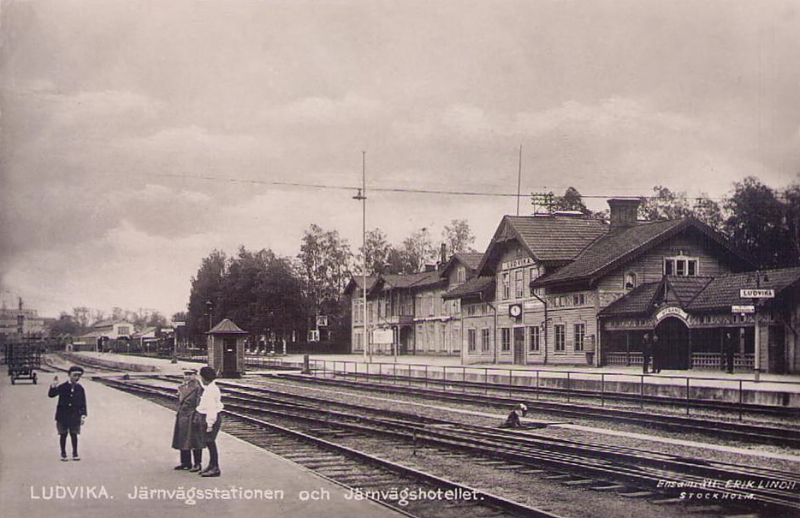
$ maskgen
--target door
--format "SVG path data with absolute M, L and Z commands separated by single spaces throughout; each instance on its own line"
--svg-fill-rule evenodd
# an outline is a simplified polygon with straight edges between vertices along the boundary
M 515 327 L 513 330 L 513 340 L 514 360 L 514 364 L 524 364 L 525 360 L 524 356 L 525 344 L 524 336 L 525 334 L 525 327 Z
M 677 318 L 672 317 L 668 317 L 659 324 L 655 330 L 655 336 L 657 336 L 657 342 L 653 344 L 653 355 L 654 359 L 658 355 L 660 362 L 660 368 L 666 370 L 687 370 L 689 367 L 689 329 L 683 321 Z
M 768 372 L 778 374 L 783 374 L 786 372 L 785 353 L 785 328 L 781 325 L 772 325 L 768 327 Z
M 237 354 L 236 347 L 237 349 L 236 338 L 224 338 L 223 343 L 223 362 L 222 369 L 224 373 L 237 373 Z

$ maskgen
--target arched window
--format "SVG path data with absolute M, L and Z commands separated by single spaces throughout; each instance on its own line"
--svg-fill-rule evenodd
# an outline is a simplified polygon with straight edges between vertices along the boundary
M 624 288 L 627 290 L 630 290 L 636 287 L 636 274 L 633 272 L 628 272 L 625 276 Z

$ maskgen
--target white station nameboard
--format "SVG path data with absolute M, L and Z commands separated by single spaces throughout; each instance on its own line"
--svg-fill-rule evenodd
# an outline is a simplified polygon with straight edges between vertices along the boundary
M 374 330 L 372 333 L 372 337 L 373 343 L 378 344 L 393 344 L 393 332 L 390 328 L 385 330 Z
M 740 298 L 775 298 L 774 289 L 740 289 Z
M 755 312 L 755 306 L 751 305 L 731 305 L 731 312 L 733 313 L 746 314 L 750 314 Z

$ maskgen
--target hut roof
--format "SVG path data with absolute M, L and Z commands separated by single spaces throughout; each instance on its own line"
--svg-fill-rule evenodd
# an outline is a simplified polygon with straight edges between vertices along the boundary
M 249 334 L 248 332 L 241 329 L 233 322 L 229 319 L 224 319 L 211 329 L 207 334 Z

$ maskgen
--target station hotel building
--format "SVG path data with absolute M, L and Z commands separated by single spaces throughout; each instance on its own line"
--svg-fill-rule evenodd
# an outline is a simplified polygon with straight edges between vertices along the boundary
M 725 237 L 694 217 L 652 222 L 637 222 L 639 199 L 610 199 L 610 224 L 572 212 L 527 216 L 504 216 L 484 254 L 458 253 L 448 259 L 443 249 L 440 263 L 418 274 L 367 277 L 367 321 L 368 352 L 381 354 L 423 354 L 460 355 L 463 364 L 486 363 L 506 364 L 623 366 L 642 365 L 643 334 L 656 336 L 664 370 L 723 369 L 727 354 L 733 350 L 735 369 L 779 373 L 800 373 L 799 329 L 800 325 L 800 267 L 757 271 L 751 260 L 731 246 Z M 352 305 L 352 352 L 364 352 L 362 277 L 353 277 L 346 290 Z

